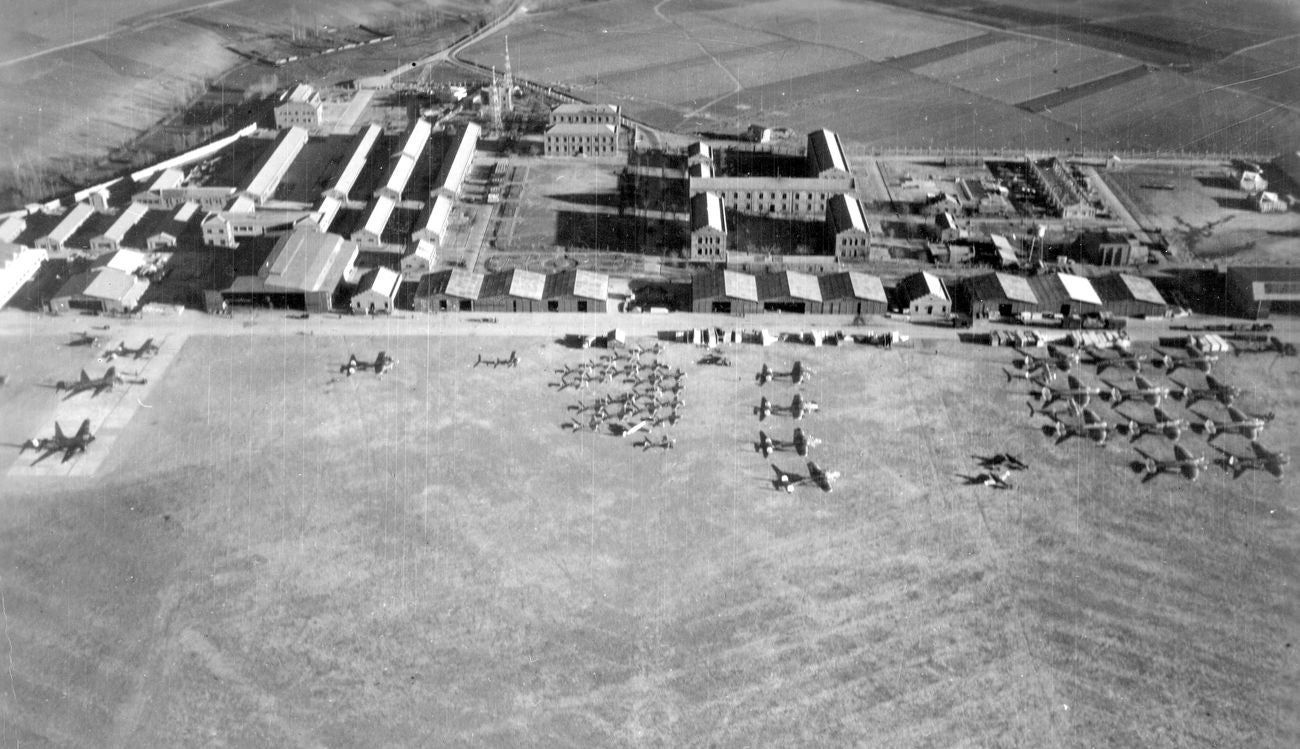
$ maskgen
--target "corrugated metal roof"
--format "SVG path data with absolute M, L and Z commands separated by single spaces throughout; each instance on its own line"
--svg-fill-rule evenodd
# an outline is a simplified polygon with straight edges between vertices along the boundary
M 821 275 L 818 280 L 823 301 L 839 299 L 859 299 L 887 303 L 887 296 L 883 283 L 880 278 L 866 273 L 848 271 Z
M 792 298 L 818 302 L 822 301 L 821 289 L 817 277 L 810 274 L 788 271 L 764 274 L 757 277 L 758 296 L 762 300 Z
M 1102 302 L 1089 280 L 1085 277 L 1063 273 L 1056 273 L 1056 277 L 1064 289 L 1069 299 L 1076 301 L 1100 306 Z
M 425 298 L 436 295 L 452 296 L 464 299 L 478 300 L 485 281 L 485 275 L 460 269 L 450 269 L 428 274 L 423 277 L 416 295 Z
M 727 270 L 712 270 L 699 272 L 693 277 L 692 286 L 693 299 L 724 297 L 753 302 L 759 302 L 756 278 L 750 274 Z
M 546 282 L 546 276 L 539 273 L 518 269 L 509 269 L 487 275 L 484 281 L 481 293 L 481 298 L 486 298 L 510 296 L 538 301 L 542 300 Z
M 1126 274 L 1117 274 L 1116 278 L 1134 300 L 1165 306 L 1168 304 L 1150 279 L 1143 277 Z
M 130 273 L 123 272 L 113 268 L 103 268 L 95 273 L 94 277 L 84 290 L 83 295 L 100 299 L 114 301 L 127 306 L 134 306 L 149 283 Z
M 723 233 L 727 232 L 724 207 L 720 197 L 713 193 L 701 193 L 691 197 L 691 232 L 707 228 Z
M 358 250 L 356 245 L 335 234 L 299 230 L 281 237 L 263 266 L 260 274 L 266 281 L 267 285 L 296 291 L 313 292 L 331 289 L 339 282 L 347 268 L 356 257 Z
M 548 299 L 571 296 L 596 300 L 606 300 L 608 296 L 608 275 L 584 270 L 572 269 L 551 274 L 547 277 L 543 297 Z

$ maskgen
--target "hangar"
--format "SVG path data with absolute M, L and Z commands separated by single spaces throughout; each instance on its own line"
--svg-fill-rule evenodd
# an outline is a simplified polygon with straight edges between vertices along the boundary
M 1168 305 L 1152 281 L 1144 277 L 1127 274 L 1113 274 L 1104 277 L 1093 279 L 1092 284 L 1106 310 L 1115 315 L 1133 317 L 1162 317 L 1167 310 Z
M 546 283 L 546 276 L 540 273 L 519 269 L 508 269 L 487 275 L 483 280 L 477 308 L 481 311 L 516 312 L 526 312 L 545 311 L 546 305 L 542 299 Z
M 400 283 L 400 276 L 394 271 L 385 267 L 378 267 L 369 271 L 360 278 L 357 292 L 352 296 L 350 305 L 353 314 L 388 314 L 392 312 Z
M 821 312 L 823 299 L 818 278 L 813 275 L 789 270 L 772 273 L 767 273 L 757 276 L 756 284 L 763 311 L 801 314 Z
M 1059 273 L 1050 273 L 1033 277 L 1028 281 L 1039 301 L 1039 311 L 1046 313 L 1054 313 L 1078 315 L 1097 314 L 1104 309 L 1100 298 L 1087 278 L 1071 274 Z
M 53 312 L 68 312 L 74 310 L 120 314 L 129 313 L 137 308 L 141 298 L 149 286 L 149 281 L 128 272 L 107 265 L 72 276 L 50 300 L 49 309 Z
M 459 311 L 464 312 L 474 311 L 485 281 L 485 275 L 460 269 L 450 269 L 427 274 L 421 278 L 415 294 L 415 306 L 418 311 L 433 312 Z
M 824 314 L 868 315 L 873 314 L 885 314 L 888 310 L 888 301 L 886 291 L 880 278 L 861 272 L 848 271 L 823 275 L 818 278 L 822 299 L 822 306 L 820 311 Z
M 964 305 L 972 318 L 1003 317 L 1012 317 L 1026 311 L 1037 311 L 1039 307 L 1039 300 L 1025 277 L 1004 273 L 994 272 L 968 278 L 962 286 L 962 293 Z
M 547 311 L 556 312 L 606 312 L 608 305 L 608 276 L 602 273 L 576 269 L 571 269 L 547 275 L 543 295 Z
M 951 310 L 951 297 L 943 281 L 939 277 L 923 271 L 904 277 L 896 288 L 899 309 L 908 314 L 925 315 L 948 315 Z
M 1294 313 L 1300 309 L 1300 268 L 1271 266 L 1267 267 L 1233 267 L 1228 269 L 1226 276 L 1226 289 L 1229 308 L 1234 314 L 1251 319 L 1265 319 L 1273 312 Z
M 221 292 L 222 300 L 228 304 L 266 306 L 321 312 L 332 310 L 334 294 L 347 272 L 354 265 L 360 247 L 338 235 L 308 230 L 298 230 L 279 239 L 256 276 L 238 276 L 229 288 Z
M 757 313 L 761 307 L 759 300 L 756 280 L 754 276 L 744 273 L 728 270 L 711 270 L 697 273 L 692 279 L 692 308 L 693 312 L 732 314 L 744 314 Z

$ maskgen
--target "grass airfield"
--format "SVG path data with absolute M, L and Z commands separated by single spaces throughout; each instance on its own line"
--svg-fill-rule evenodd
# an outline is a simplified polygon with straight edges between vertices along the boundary
M 1171 475 L 1140 483 L 1126 439 L 1101 448 L 1077 439 L 1056 447 L 1026 415 L 1026 385 L 1004 383 L 1011 351 L 940 342 L 899 349 L 731 346 L 732 369 L 695 366 L 700 349 L 672 344 L 660 358 L 689 372 L 675 451 L 641 450 L 614 436 L 563 431 L 568 405 L 611 389 L 556 392 L 554 368 L 599 356 L 535 338 L 294 336 L 190 337 L 90 478 L 12 477 L 0 486 L 0 582 L 12 665 L 0 697 L 0 744 L 88 746 L 605 745 L 1293 746 L 1300 737 L 1295 698 L 1298 571 L 1294 482 L 1252 472 L 1235 481 L 1214 467 L 1193 485 Z M 784 370 L 797 357 L 817 373 L 801 391 L 822 406 L 801 425 L 823 441 L 811 457 L 844 475 L 833 491 L 773 492 L 767 462 L 752 450 L 760 391 L 784 404 L 796 388 L 752 381 L 762 361 Z M 19 442 L 13 423 L 40 422 L 56 398 L 36 383 L 67 377 L 67 363 L 44 355 L 58 339 L 8 339 L 0 369 L 16 374 L 0 393 L 4 443 Z M 1264 443 L 1297 454 L 1297 360 L 1238 357 L 1215 371 L 1246 389 L 1249 410 L 1278 412 Z M 980 470 L 971 455 L 1013 451 L 1032 464 L 1009 493 L 961 485 Z M 389 376 L 337 374 L 349 352 L 368 359 L 382 348 L 401 361 Z M 514 348 L 524 360 L 517 370 L 470 368 L 476 355 L 505 356 Z M 776 414 L 764 426 L 786 440 L 795 422 Z M 772 462 L 801 470 L 797 457 L 778 452 Z M 1138 443 L 1162 455 L 1168 444 L 1150 436 Z M 1194 453 L 1207 452 L 1201 435 L 1184 436 Z

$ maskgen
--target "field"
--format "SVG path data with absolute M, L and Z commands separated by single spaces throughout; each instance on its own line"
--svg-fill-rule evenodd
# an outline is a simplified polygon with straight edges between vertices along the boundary
M 742 128 L 753 122 L 804 130 L 830 126 L 849 141 L 874 147 L 1106 150 L 1190 149 L 1202 152 L 1283 152 L 1300 136 L 1291 108 L 1296 45 L 1280 43 L 1300 30 L 1300 18 L 1262 1 L 1246 17 L 1219 1 L 1188 12 L 1135 13 L 1114 3 L 1090 3 L 1085 19 L 1076 4 L 1042 7 L 1010 2 L 984 5 L 821 1 L 812 6 L 787 0 L 652 5 L 615 0 L 529 14 L 510 26 L 512 64 L 521 76 L 571 88 L 580 96 L 621 103 L 629 114 L 651 125 L 671 130 L 716 132 Z M 482 64 L 502 66 L 504 43 L 499 33 L 469 48 L 466 55 Z M 1144 63 L 1190 65 L 1185 72 L 1162 71 L 1133 80 L 1119 78 L 1073 92 L 1069 89 L 1127 71 L 1142 72 Z M 590 55 L 572 56 L 573 44 L 581 44 Z M 1026 113 L 1014 105 L 1040 102 Z
M 1300 735 L 1294 701 L 1298 509 L 1286 483 L 1252 473 L 1235 482 L 1214 468 L 1195 485 L 1168 476 L 1140 484 L 1128 445 L 1052 444 L 1024 414 L 1024 388 L 1002 382 L 1010 352 L 937 341 L 910 348 L 734 348 L 735 368 L 697 367 L 698 349 L 672 345 L 661 358 L 689 372 L 675 451 L 642 451 L 613 436 L 561 430 L 573 404 L 605 390 L 556 392 L 554 368 L 595 356 L 537 337 L 398 335 L 424 329 L 418 321 L 373 324 L 374 335 L 332 333 L 355 326 L 266 320 L 233 335 L 191 336 L 111 446 L 94 478 L 22 478 L 14 451 L 0 457 L 0 578 L 10 661 L 0 699 L 0 741 L 25 745 L 567 745 L 644 746 L 847 745 L 1293 746 Z M 784 368 L 796 357 L 817 371 L 803 391 L 823 406 L 803 426 L 824 441 L 813 457 L 843 475 L 833 491 L 772 492 L 766 462 L 752 451 L 758 363 Z M 63 335 L 39 328 L 6 336 L 0 408 L 39 423 L 56 397 L 37 384 L 64 376 L 78 354 L 57 346 Z M 1296 453 L 1297 361 L 1233 359 L 1220 374 L 1250 389 L 1247 406 L 1279 413 L 1266 442 Z M 980 453 L 1015 451 L 1032 465 L 1010 493 L 962 485 Z M 387 378 L 336 373 L 349 351 L 368 357 L 382 347 L 401 361 Z M 513 348 L 524 360 L 518 371 L 471 368 L 475 355 L 504 356 Z M 11 444 L 28 436 L 6 418 L 0 439 Z M 770 417 L 773 436 L 788 436 L 791 420 Z M 776 401 L 790 397 L 790 385 L 766 386 Z M 793 470 L 799 461 L 779 452 L 772 462 Z

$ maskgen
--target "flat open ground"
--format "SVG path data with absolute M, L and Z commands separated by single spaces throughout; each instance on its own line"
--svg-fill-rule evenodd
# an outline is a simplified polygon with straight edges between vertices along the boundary
M 561 348 L 548 338 L 410 335 L 412 322 L 370 323 L 374 335 L 303 335 L 318 328 L 270 319 L 242 334 L 190 337 L 89 478 L 14 477 L 0 484 L 0 570 L 8 661 L 0 691 L 0 743 L 108 746 L 178 745 L 665 745 L 1294 746 L 1298 560 L 1295 483 L 1252 473 L 1234 482 L 1214 468 L 1194 485 L 1169 476 L 1140 484 L 1128 445 L 1050 444 L 1024 412 L 1025 386 L 1006 385 L 1000 369 L 1012 352 L 937 341 L 910 348 L 731 347 L 734 369 L 695 366 L 700 349 L 673 344 L 660 358 L 689 372 L 673 452 L 642 451 L 613 436 L 562 431 L 569 405 L 615 388 L 557 392 L 553 369 L 601 354 Z M 833 491 L 772 492 L 767 462 L 752 451 L 759 362 L 783 369 L 798 357 L 817 372 L 802 391 L 823 406 L 802 425 L 824 442 L 812 456 L 843 476 Z M 0 348 L 2 441 L 14 444 L 54 413 L 57 395 L 39 386 L 94 358 L 37 322 Z M 1296 454 L 1297 359 L 1229 360 L 1219 374 L 1250 389 L 1248 407 L 1278 412 L 1264 441 Z M 1009 493 L 961 485 L 978 470 L 972 455 L 1012 450 L 1032 464 Z M 401 362 L 387 377 L 336 372 L 350 351 L 368 358 L 384 348 Z M 524 361 L 518 370 L 471 368 L 475 355 L 504 356 L 513 348 Z M 793 422 L 776 415 L 765 424 L 787 438 Z M 790 398 L 791 385 L 766 385 L 775 401 Z M 19 456 L 6 449 L 0 470 L 11 471 Z M 798 460 L 781 452 L 773 462 L 793 470 Z M 1196 453 L 1206 449 L 1201 436 L 1183 438 Z

